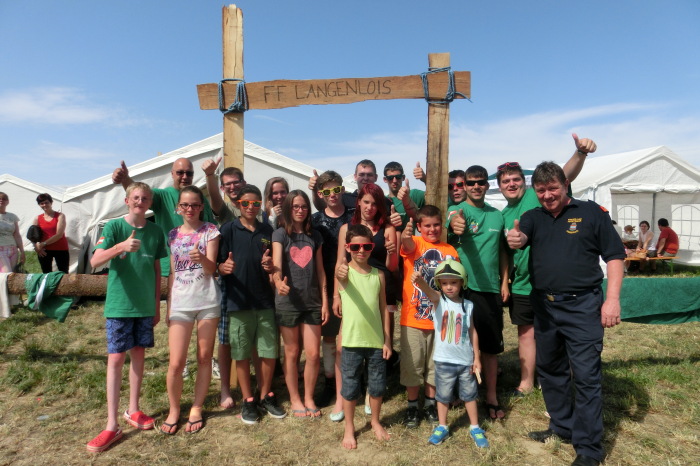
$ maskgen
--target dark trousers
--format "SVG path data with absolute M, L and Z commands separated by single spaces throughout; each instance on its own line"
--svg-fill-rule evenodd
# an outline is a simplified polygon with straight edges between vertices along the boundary
M 602 291 L 598 290 L 581 296 L 568 296 L 558 301 L 550 301 L 544 293 L 533 291 L 532 302 L 535 313 L 534 325 L 536 344 L 536 363 L 545 403 L 551 419 L 550 428 L 562 437 L 571 438 L 577 454 L 602 460 L 604 455 L 602 444 L 603 429 L 602 410 L 602 386 L 601 355 L 603 343 L 603 329 L 600 318 L 600 312 L 603 301 Z
M 55 258 L 57 269 L 58 270 L 68 274 L 69 264 L 69 250 L 46 250 L 46 255 L 43 257 L 37 257 L 43 273 L 48 273 L 52 272 L 52 263 Z

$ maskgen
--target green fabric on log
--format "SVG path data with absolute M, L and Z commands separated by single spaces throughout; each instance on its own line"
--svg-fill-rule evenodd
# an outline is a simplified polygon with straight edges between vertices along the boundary
M 681 277 L 675 278 L 653 277 L 625 277 L 622 284 L 621 299 L 621 313 L 622 321 L 628 322 L 652 324 L 676 324 L 695 321 L 700 321 L 700 277 Z M 607 280 L 602 284 L 606 290 Z
M 31 309 L 40 311 L 48 317 L 56 320 L 61 323 L 65 321 L 68 313 L 73 302 L 73 298 L 69 296 L 52 296 L 52 294 L 60 282 L 64 274 L 63 272 L 57 271 L 46 274 L 28 274 L 26 278 L 26 288 L 28 295 L 28 305 Z

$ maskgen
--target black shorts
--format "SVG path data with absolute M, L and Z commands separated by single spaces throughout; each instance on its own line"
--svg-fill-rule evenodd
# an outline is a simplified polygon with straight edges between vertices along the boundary
M 512 325 L 534 325 L 534 310 L 530 299 L 530 295 L 511 294 L 509 306 L 509 312 Z
M 467 299 L 471 300 L 474 304 L 473 316 L 475 329 L 477 333 L 479 341 L 479 348 L 481 352 L 491 354 L 499 354 L 504 351 L 503 332 L 503 309 L 501 296 L 497 293 L 480 292 L 472 290 L 468 290 Z

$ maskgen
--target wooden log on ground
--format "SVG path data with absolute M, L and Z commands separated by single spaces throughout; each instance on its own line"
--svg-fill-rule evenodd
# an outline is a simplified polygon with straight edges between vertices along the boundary
M 68 274 L 63 276 L 58 286 L 53 294 L 57 296 L 74 296 L 97 297 L 105 297 L 107 289 L 107 275 L 72 274 Z M 26 294 L 26 280 L 27 274 L 11 273 L 8 277 L 7 283 L 9 294 Z M 161 277 L 161 299 L 167 299 L 168 294 L 167 277 Z

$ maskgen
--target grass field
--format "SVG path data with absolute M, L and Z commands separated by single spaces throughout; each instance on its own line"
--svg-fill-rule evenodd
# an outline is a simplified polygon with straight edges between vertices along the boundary
M 329 421 L 327 409 L 320 420 L 264 418 L 258 426 L 246 426 L 237 418 L 238 408 L 228 412 L 218 407 L 217 381 L 213 381 L 205 406 L 206 427 L 197 435 L 186 435 L 183 428 L 171 438 L 154 431 L 140 432 L 122 424 L 126 437 L 105 453 L 96 455 L 86 452 L 84 444 L 103 429 L 106 420 L 104 320 L 101 303 L 87 303 L 72 310 L 64 324 L 48 320 L 38 313 L 21 308 L 12 318 L 0 322 L 0 464 L 309 464 L 569 464 L 575 456 L 572 447 L 558 443 L 538 444 L 527 439 L 527 432 L 548 427 L 541 392 L 516 401 L 506 395 L 515 385 L 519 374 L 515 328 L 506 325 L 506 351 L 500 359 L 503 370 L 500 398 L 508 410 L 505 422 L 485 421 L 482 407 L 479 413 L 492 448 L 478 451 L 468 436 L 468 424 L 464 410 L 452 409 L 449 418 L 453 437 L 439 448 L 426 444 L 431 428 L 425 423 L 413 431 L 401 425 L 406 399 L 396 374 L 391 377 L 381 419 L 393 437 L 385 443 L 376 442 L 360 405 L 357 412 L 358 450 L 349 452 L 339 448 L 344 426 Z M 700 457 L 700 408 L 697 383 L 700 378 L 700 322 L 666 327 L 625 323 L 606 332 L 604 355 L 604 415 L 607 464 L 697 464 Z M 156 348 L 147 351 L 146 372 L 142 393 L 142 409 L 160 422 L 167 416 L 168 405 L 164 382 L 168 362 L 166 326 L 160 324 L 156 330 Z M 193 380 L 186 381 L 182 412 L 187 414 L 193 390 Z M 276 379 L 274 388 L 288 409 L 289 405 L 282 379 Z M 121 409 L 126 408 L 128 390 L 125 372 Z

